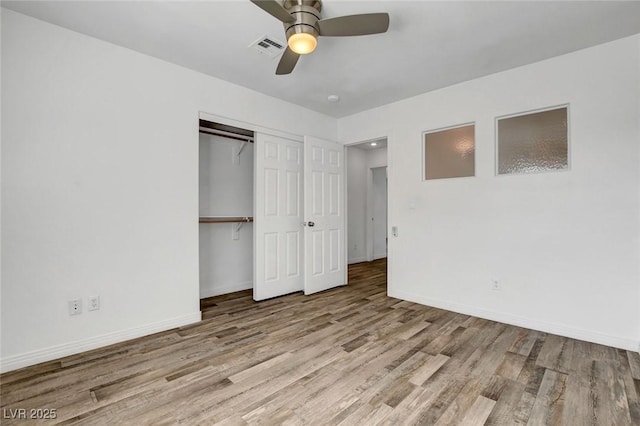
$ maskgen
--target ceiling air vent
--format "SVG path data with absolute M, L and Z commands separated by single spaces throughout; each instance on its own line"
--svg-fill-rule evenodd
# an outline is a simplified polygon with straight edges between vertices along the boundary
M 287 44 L 272 37 L 266 35 L 261 37 L 252 43 L 249 47 L 253 48 L 261 53 L 273 58 L 279 55 L 286 47 Z

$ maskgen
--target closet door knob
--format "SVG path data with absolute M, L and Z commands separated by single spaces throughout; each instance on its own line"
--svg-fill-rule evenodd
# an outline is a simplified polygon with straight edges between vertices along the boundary
M 307 222 L 303 222 L 303 225 L 306 226 L 312 227 L 315 226 L 315 223 L 311 221 Z

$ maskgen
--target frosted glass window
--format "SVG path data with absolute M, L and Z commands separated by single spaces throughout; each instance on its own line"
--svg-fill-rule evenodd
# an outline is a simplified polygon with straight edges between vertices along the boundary
M 535 173 L 556 170 L 568 169 L 568 144 L 567 107 L 499 119 L 497 120 L 498 144 L 498 174 L 514 174 Z
M 463 126 L 425 133 L 424 136 L 424 177 L 426 180 L 435 179 L 475 176 L 475 126 L 472 124 Z

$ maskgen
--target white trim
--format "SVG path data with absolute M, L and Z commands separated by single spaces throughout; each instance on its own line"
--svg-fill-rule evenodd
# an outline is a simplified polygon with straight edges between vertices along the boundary
M 348 261 L 348 264 L 352 264 L 365 262 L 367 261 L 366 257 L 360 257 L 356 258 L 350 259 Z
M 348 148 L 343 144 L 336 142 L 342 149 L 342 166 L 343 170 L 342 189 L 343 193 L 342 202 L 343 210 L 342 208 L 343 222 L 343 252 L 342 260 L 346 262 L 344 266 L 344 273 L 343 280 L 345 285 L 349 285 L 349 270 L 348 266 L 350 263 L 348 256 L 349 252 L 348 247 L 349 242 L 348 229 L 348 163 Z
M 253 288 L 253 281 L 245 281 L 243 282 L 234 283 L 230 283 L 220 286 L 218 285 L 211 287 L 200 288 L 200 298 L 206 298 L 224 294 L 226 294 L 246 290 Z
M 376 254 L 374 252 L 373 259 L 376 260 L 388 257 L 386 253 L 382 253 Z
M 256 132 L 262 133 L 296 141 L 299 142 L 303 142 L 303 136 L 294 134 L 271 128 L 261 126 L 251 123 L 237 120 L 227 117 L 212 114 L 201 111 L 199 111 L 199 119 L 222 124 L 240 128 Z
M 634 351 L 638 349 L 640 342 L 635 340 L 578 328 L 562 324 L 532 319 L 516 315 L 488 310 L 471 306 L 443 300 L 428 298 L 408 292 L 400 291 L 393 291 L 388 287 L 388 296 L 425 305 L 460 313 L 530 329 L 609 346 Z
M 136 338 L 141 337 L 194 323 L 201 321 L 201 311 L 196 311 L 191 313 L 145 325 L 72 342 L 66 343 L 16 355 L 10 356 L 0 359 L 0 372 L 4 373 L 10 371 L 21 368 L 79 353 Z

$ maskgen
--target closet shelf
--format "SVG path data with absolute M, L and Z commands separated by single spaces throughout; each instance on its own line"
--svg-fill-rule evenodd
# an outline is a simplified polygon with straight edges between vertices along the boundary
M 253 222 L 253 217 L 199 217 L 199 223 L 236 223 L 241 222 L 239 223 Z

